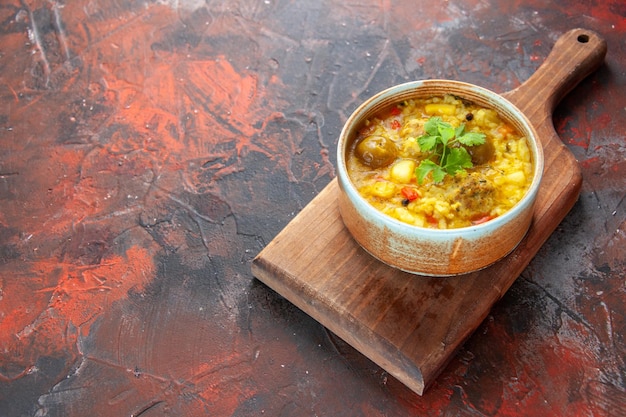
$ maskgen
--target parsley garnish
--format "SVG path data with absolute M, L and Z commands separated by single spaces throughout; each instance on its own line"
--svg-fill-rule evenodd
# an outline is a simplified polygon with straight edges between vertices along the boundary
M 421 184 L 426 176 L 432 172 L 432 178 L 435 183 L 441 182 L 444 178 L 446 174 L 453 175 L 473 166 L 470 155 L 464 146 L 471 146 L 485 144 L 485 134 L 474 132 L 465 132 L 465 124 L 461 125 L 456 129 L 439 117 L 431 117 L 424 125 L 426 133 L 417 139 L 419 146 L 422 151 L 432 153 L 427 159 L 423 160 L 416 169 L 416 175 L 419 183 Z

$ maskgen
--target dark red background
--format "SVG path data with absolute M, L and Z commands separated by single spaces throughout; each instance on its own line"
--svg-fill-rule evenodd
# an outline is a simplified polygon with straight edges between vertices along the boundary
M 617 416 L 626 414 L 626 255 L 626 70 L 626 5 L 623 0 L 589 1 L 360 1 L 249 0 L 227 1 L 5 0 L 0 7 L 0 416 L 254 416 Z M 580 200 L 522 275 L 424 396 L 418 396 L 250 275 L 250 260 L 333 178 L 337 136 L 347 116 L 367 97 L 391 85 L 414 79 L 445 78 L 471 82 L 502 93 L 517 86 L 537 70 L 559 35 L 577 26 L 594 30 L 608 41 L 606 64 L 584 81 L 559 105 L 554 118 L 557 131 L 583 167 L 584 182 Z

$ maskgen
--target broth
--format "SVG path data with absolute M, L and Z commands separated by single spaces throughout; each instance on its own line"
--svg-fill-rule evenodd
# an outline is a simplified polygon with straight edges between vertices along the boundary
M 500 117 L 496 111 L 450 95 L 410 99 L 386 109 L 363 123 L 347 152 L 346 163 L 348 174 L 361 196 L 380 211 L 400 221 L 416 226 L 443 229 L 466 227 L 486 222 L 507 212 L 525 195 L 532 181 L 534 169 L 531 150 L 527 140 L 513 125 Z M 471 158 L 471 165 L 452 175 L 445 175 L 441 181 L 434 181 L 432 172 L 419 180 L 417 169 L 427 159 L 441 164 L 443 158 L 423 149 L 418 140 L 425 134 L 425 124 L 434 117 L 456 129 L 464 124 L 466 132 L 484 134 L 484 144 L 469 146 L 455 144 L 456 149 L 463 146 Z

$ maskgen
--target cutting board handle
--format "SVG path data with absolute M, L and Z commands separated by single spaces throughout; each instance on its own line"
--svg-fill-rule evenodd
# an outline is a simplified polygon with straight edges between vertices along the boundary
M 558 39 L 550 53 L 544 62 L 530 78 L 518 87 L 502 95 L 511 101 L 527 115 L 539 112 L 550 117 L 556 106 L 564 96 L 574 88 L 577 84 L 603 64 L 607 49 L 606 41 L 593 31 L 581 28 L 577 28 L 567 32 Z

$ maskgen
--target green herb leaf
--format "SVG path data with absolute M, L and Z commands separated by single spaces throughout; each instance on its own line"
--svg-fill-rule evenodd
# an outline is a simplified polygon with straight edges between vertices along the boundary
M 432 172 L 433 178 L 435 182 L 439 182 L 444 178 L 446 173 L 441 166 L 430 160 L 423 160 L 420 164 L 416 169 L 416 175 L 419 183 L 421 184 L 427 175 Z M 439 178 L 439 181 L 434 179 Z
M 442 119 L 439 117 L 430 117 L 432 118 L 428 119 L 424 126 L 425 132 L 429 134 L 431 136 L 438 136 L 439 134 L 439 124 L 443 123 Z
M 424 123 L 425 134 L 417 139 L 420 149 L 424 152 L 430 152 L 431 155 L 420 163 L 415 172 L 418 182 L 421 184 L 428 174 L 432 174 L 432 178 L 435 183 L 442 182 L 446 175 L 453 175 L 473 166 L 470 155 L 465 146 L 474 146 L 483 144 L 486 140 L 486 135 L 475 132 L 465 132 L 465 125 L 463 124 L 456 128 L 445 122 L 439 117 L 432 117 Z M 433 162 L 438 159 L 439 163 Z
M 439 132 L 443 145 L 447 145 L 449 141 L 451 141 L 455 136 L 455 129 L 450 125 L 448 123 L 442 122 L 439 126 Z
M 438 166 L 436 166 L 432 171 L 432 173 L 433 179 L 435 183 L 439 183 L 442 182 L 446 174 L 445 170 Z
M 425 151 L 429 151 L 434 150 L 438 142 L 438 136 L 425 135 L 419 138 L 418 139 L 418 143 L 420 147 L 420 150 Z
M 443 165 L 443 169 L 450 175 L 454 175 L 458 172 L 462 171 L 466 168 L 471 168 L 473 165 L 471 161 L 471 157 L 467 150 L 462 147 L 448 149 L 450 150 Z
M 469 146 L 481 145 L 481 144 L 485 143 L 485 135 L 481 133 L 473 132 L 469 132 L 459 136 L 457 134 L 457 139 L 461 144 Z

